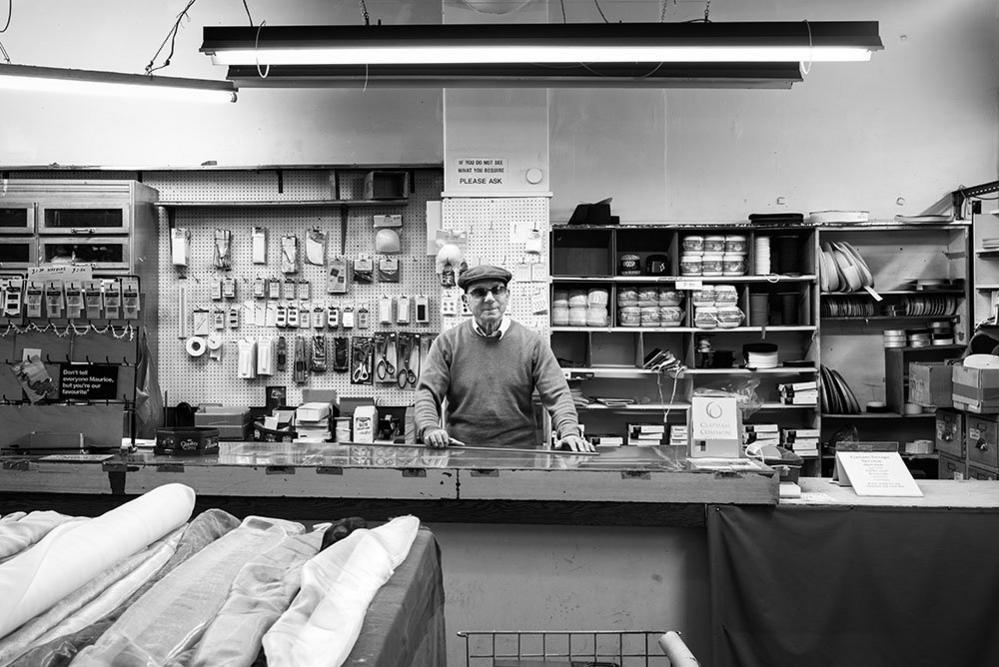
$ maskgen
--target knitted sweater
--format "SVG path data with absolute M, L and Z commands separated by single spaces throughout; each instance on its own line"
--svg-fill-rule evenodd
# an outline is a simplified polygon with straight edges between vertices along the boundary
M 447 428 L 451 436 L 470 445 L 521 447 L 533 447 L 539 445 L 532 410 L 532 395 L 537 391 L 543 404 L 552 415 L 552 422 L 560 437 L 579 433 L 577 414 L 566 381 L 551 349 L 541 336 L 514 321 L 502 337 L 484 337 L 474 332 L 473 321 L 469 320 L 438 335 L 424 361 L 416 391 L 415 414 L 417 431 L 421 436 L 426 428 L 439 426 L 441 401 L 447 398 Z

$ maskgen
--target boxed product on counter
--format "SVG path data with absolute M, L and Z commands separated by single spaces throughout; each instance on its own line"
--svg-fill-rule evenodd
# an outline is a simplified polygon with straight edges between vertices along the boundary
M 232 441 L 246 441 L 250 439 L 251 419 L 249 410 L 243 407 L 223 406 L 203 406 L 194 414 L 195 426 L 219 429 L 219 440 Z
M 909 401 L 922 406 L 952 407 L 953 380 L 951 365 L 944 362 L 909 362 Z

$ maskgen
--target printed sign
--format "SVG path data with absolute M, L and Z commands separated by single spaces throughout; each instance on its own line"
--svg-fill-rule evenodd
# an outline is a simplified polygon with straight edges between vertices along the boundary
M 79 364 L 64 363 L 60 364 L 59 387 L 59 396 L 61 400 L 72 400 L 76 401 L 93 400 L 115 400 L 118 394 L 118 367 L 111 365 Z
M 857 494 L 863 496 L 886 496 L 919 497 L 923 495 L 898 452 L 870 452 L 836 451 L 834 479 L 841 486 L 852 486 Z
M 507 160 L 502 158 L 459 158 L 457 164 L 458 184 L 463 185 L 482 186 L 502 188 L 506 185 L 507 171 Z

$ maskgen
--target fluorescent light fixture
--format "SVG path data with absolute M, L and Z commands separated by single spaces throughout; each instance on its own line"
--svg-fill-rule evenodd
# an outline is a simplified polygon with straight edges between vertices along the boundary
M 217 101 L 234 102 L 236 97 L 236 87 L 230 80 L 216 81 L 97 71 L 3 64 L 0 67 L 0 89 L 10 89 L 49 92 L 101 94 L 135 98 L 139 97 L 156 99 Z
M 509 64 L 433 65 L 291 65 L 269 66 L 266 71 L 256 65 L 229 66 L 227 77 L 243 88 L 351 88 L 355 89 L 428 87 L 473 88 L 516 87 L 570 88 L 771 89 L 787 89 L 803 79 L 799 63 L 696 63 L 674 64 L 620 63 L 578 63 L 562 65 Z
M 617 63 L 705 63 L 857 61 L 869 60 L 872 51 L 883 49 L 876 22 L 803 22 L 490 24 L 322 26 L 204 27 L 202 50 L 218 65 L 381 65 L 402 64 Z

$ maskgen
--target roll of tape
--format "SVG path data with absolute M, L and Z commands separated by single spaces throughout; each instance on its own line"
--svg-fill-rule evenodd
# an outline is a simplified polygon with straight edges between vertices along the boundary
M 205 340 L 206 347 L 210 350 L 219 350 L 222 346 L 222 338 L 217 334 L 210 334 Z
M 204 338 L 197 336 L 190 336 L 186 342 L 186 350 L 189 355 L 193 357 L 200 357 L 206 352 L 206 342 Z

